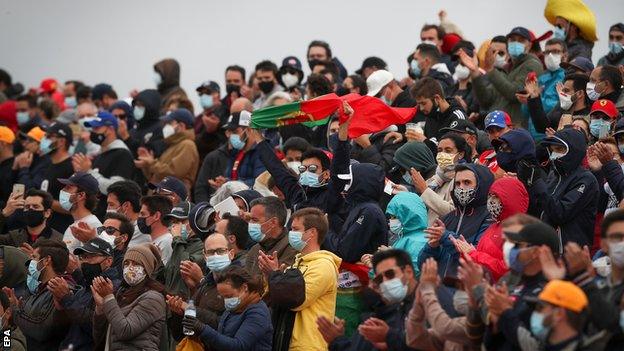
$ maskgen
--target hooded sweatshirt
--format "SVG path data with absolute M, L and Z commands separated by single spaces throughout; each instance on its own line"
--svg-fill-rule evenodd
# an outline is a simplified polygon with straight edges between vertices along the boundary
M 496 147 L 496 159 L 498 166 L 507 172 L 517 172 L 517 162 L 524 159 L 528 159 L 535 160 L 535 145 L 532 137 L 526 130 L 520 129 L 515 129 L 506 133 L 498 139 L 505 142 L 511 148 L 511 152 L 505 152 Z
M 418 195 L 408 192 L 402 192 L 395 195 L 390 202 L 386 210 L 386 214 L 396 217 L 402 225 L 402 230 L 399 234 L 399 239 L 392 244 L 393 248 L 404 250 L 409 253 L 412 259 L 413 266 L 417 274 L 419 273 L 419 266 L 417 266 L 418 255 L 427 242 L 424 232 L 428 225 L 427 212 L 425 205 Z
M 476 249 L 469 254 L 474 261 L 488 269 L 496 281 L 506 273 L 508 269 L 503 259 L 502 246 L 504 242 L 503 234 L 501 224 L 502 221 L 518 213 L 526 213 L 529 203 L 529 197 L 524 185 L 517 178 L 501 178 L 494 182 L 488 193 L 495 195 L 501 200 L 502 206 L 502 211 L 499 217 L 495 219 L 494 223 L 488 227 L 479 241 Z
M 0 276 L 0 286 L 5 287 L 16 287 L 21 283 L 25 282 L 27 274 L 27 268 L 26 263 L 30 258 L 17 247 L 2 245 L 0 248 L 3 252 L 4 256 L 3 260 L 4 266 Z
M 106 195 L 108 187 L 115 182 L 132 178 L 134 170 L 134 161 L 130 150 L 122 140 L 115 139 L 112 143 L 101 149 L 101 153 L 94 158 L 92 165 L 92 169 L 88 172 L 98 180 L 99 189 L 102 194 Z
M 541 213 L 540 217 L 543 221 L 557 229 L 561 242 L 560 251 L 568 241 L 576 242 L 581 246 L 585 245 L 592 246 L 597 203 L 599 195 L 598 182 L 591 172 L 580 167 L 586 154 L 587 144 L 583 133 L 573 128 L 565 128 L 556 132 L 554 136 L 543 140 L 543 145 L 554 144 L 564 145 L 567 149 L 567 154 L 551 163 L 551 170 L 546 180 L 538 179 L 526 188 L 535 207 L 535 213 Z
M 305 300 L 303 304 L 293 309 L 296 313 L 289 350 L 327 350 L 327 345 L 317 327 L 316 321 L 319 316 L 325 316 L 329 320 L 333 320 L 335 313 L 337 289 L 338 268 L 342 262 L 341 258 L 328 251 L 320 250 L 305 255 L 297 254 L 293 266 L 302 271 L 305 284 Z
M 162 114 L 166 113 L 165 109 L 174 98 L 182 97 L 187 98 L 185 91 L 180 86 L 180 64 L 174 59 L 164 59 L 154 64 L 154 70 L 160 74 L 162 79 L 157 88 L 162 100 L 162 105 L 159 107 Z
M 140 92 L 135 98 L 133 102 L 133 106 L 140 101 L 145 107 L 145 114 L 142 119 L 136 121 L 136 129 L 132 129 L 129 133 L 130 137 L 124 141 L 132 152 L 135 159 L 137 156 L 137 149 L 141 146 L 146 146 L 153 149 L 157 155 L 161 153 L 163 148 L 162 139 L 163 140 L 161 123 L 159 119 L 160 113 L 161 98 L 157 90 L 148 89 Z
M 431 176 L 437 167 L 434 155 L 426 144 L 418 142 L 408 142 L 399 148 L 394 155 L 393 161 L 407 171 L 412 167 L 422 174 L 425 179 Z

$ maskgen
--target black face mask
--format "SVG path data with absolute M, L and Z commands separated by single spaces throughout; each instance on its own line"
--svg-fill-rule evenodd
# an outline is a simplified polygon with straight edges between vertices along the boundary
M 226 84 L 226 93 L 229 95 L 234 92 L 236 92 L 239 96 L 240 94 L 240 87 L 239 85 L 231 84 Z
M 137 220 L 137 225 L 140 232 L 147 235 L 151 234 L 152 229 L 151 228 L 146 222 L 146 217 L 139 217 Z
M 106 138 L 105 134 L 100 134 L 93 132 L 91 132 L 90 135 L 90 141 L 98 145 L 101 145 Z
M 38 226 L 43 223 L 45 219 L 44 215 L 44 211 L 28 210 L 23 213 L 25 223 L 26 223 L 27 227 L 33 228 Z
M 323 62 L 323 61 L 315 59 L 311 60 L 308 60 L 308 62 L 310 70 L 314 70 L 313 69 L 316 65 L 324 63 Z
M 87 286 L 91 286 L 91 284 L 94 278 L 101 275 L 102 271 L 101 265 L 99 264 L 94 264 L 82 263 L 81 266 L 81 270 Z
M 265 94 L 269 94 L 273 89 L 275 84 L 273 81 L 262 81 L 258 83 L 260 90 Z
M 350 90 L 344 87 L 345 86 L 341 86 L 337 88 L 336 93 L 338 96 L 342 96 L 346 95 L 350 93 Z

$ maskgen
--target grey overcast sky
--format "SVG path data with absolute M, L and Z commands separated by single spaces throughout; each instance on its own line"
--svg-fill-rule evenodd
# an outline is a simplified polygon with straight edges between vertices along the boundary
M 61 81 L 77 78 L 91 85 L 101 82 L 109 82 L 123 98 L 132 88 L 143 89 L 153 87 L 151 72 L 153 63 L 165 57 L 177 58 L 182 68 L 181 83 L 197 105 L 194 89 L 202 81 L 212 79 L 223 84 L 223 69 L 230 64 L 240 64 L 250 71 L 259 60 L 270 59 L 279 65 L 285 56 L 296 55 L 305 63 L 306 46 L 312 39 L 321 39 L 329 42 L 335 54 L 352 73 L 366 56 L 379 56 L 388 62 L 390 70 L 401 79 L 407 70 L 405 59 L 419 42 L 419 30 L 424 23 L 438 23 L 437 12 L 445 8 L 450 19 L 461 27 L 466 38 L 478 45 L 484 40 L 498 34 L 506 34 L 513 26 L 526 26 L 538 35 L 551 28 L 543 16 L 546 0 L 511 1 L 507 0 L 440 0 L 436 1 L 408 0 L 375 1 L 371 0 L 326 0 L 304 1 L 269 0 L 185 0 L 175 1 L 153 0 L 66 0 L 48 1 L 26 0 L 0 0 L 0 66 L 10 72 L 14 78 L 28 86 L 37 86 L 43 77 L 54 77 Z M 584 0 L 596 15 L 599 40 L 594 47 L 594 61 L 607 52 L 607 32 L 610 25 L 624 21 L 624 0 Z

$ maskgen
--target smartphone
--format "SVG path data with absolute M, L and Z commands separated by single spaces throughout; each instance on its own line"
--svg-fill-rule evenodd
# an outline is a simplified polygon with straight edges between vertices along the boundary
M 560 118 L 560 119 L 557 131 L 562 129 L 566 126 L 572 124 L 573 119 L 571 114 L 562 114 Z
M 23 184 L 17 183 L 13 185 L 12 193 L 16 195 L 18 194 L 23 195 L 25 192 L 25 185 Z

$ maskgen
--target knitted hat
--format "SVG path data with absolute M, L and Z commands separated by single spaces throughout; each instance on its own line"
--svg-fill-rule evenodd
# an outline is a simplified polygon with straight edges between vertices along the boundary
M 161 263 L 161 257 L 160 253 L 159 248 L 152 244 L 140 244 L 127 249 L 126 253 L 123 260 L 124 262 L 127 260 L 131 260 L 136 262 L 143 266 L 146 272 L 147 276 L 151 276 L 156 268 Z

